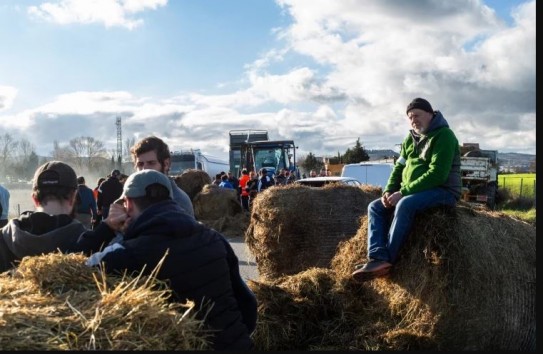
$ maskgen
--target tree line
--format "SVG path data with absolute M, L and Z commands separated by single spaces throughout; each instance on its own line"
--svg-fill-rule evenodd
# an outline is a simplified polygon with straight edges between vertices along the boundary
M 361 143 L 359 138 L 358 138 L 353 148 L 349 148 L 342 154 L 338 151 L 337 156 L 333 157 L 327 158 L 329 164 L 344 164 L 357 163 L 369 160 L 369 156 L 366 150 Z M 309 152 L 308 155 L 299 159 L 298 164 L 304 171 L 308 172 L 312 170 L 319 171 L 325 167 L 325 163 L 322 159 L 318 159 L 312 152 Z
M 65 146 L 56 141 L 53 142 L 53 149 L 47 157 L 37 155 L 35 145 L 25 138 L 17 140 L 10 133 L 6 133 L 0 136 L 0 181 L 4 180 L 9 181 L 16 181 L 20 179 L 27 180 L 31 180 L 36 169 L 42 164 L 49 160 L 60 160 L 69 164 L 80 174 L 107 175 L 114 168 L 119 168 L 122 172 L 123 161 L 130 161 L 130 148 L 135 142 L 135 138 L 126 139 L 123 150 L 122 156 L 117 156 L 116 150 L 107 150 L 103 142 L 92 137 L 86 136 L 82 136 L 71 139 Z
M 53 148 L 47 157 L 37 155 L 35 145 L 25 138 L 17 140 L 8 132 L 0 136 L 0 181 L 15 181 L 22 179 L 27 181 L 32 179 L 35 171 L 39 166 L 49 160 L 59 160 L 68 163 L 80 174 L 88 174 L 106 176 L 114 167 L 123 171 L 124 161 L 131 161 L 130 149 L 135 143 L 135 138 L 126 139 L 122 149 L 122 156 L 117 156 L 117 151 L 113 149 L 107 150 L 103 142 L 90 136 L 82 136 L 73 138 L 64 146 L 57 141 L 53 141 Z M 358 138 L 353 148 L 348 148 L 344 153 L 327 159 L 329 164 L 341 164 L 356 163 L 369 160 L 369 155 Z M 307 156 L 299 158 L 298 165 L 305 171 L 315 170 L 319 171 L 324 167 L 325 163 L 311 152 Z

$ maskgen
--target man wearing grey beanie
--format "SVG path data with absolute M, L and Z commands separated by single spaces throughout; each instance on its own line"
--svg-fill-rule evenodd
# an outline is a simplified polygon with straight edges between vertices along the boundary
M 423 98 L 415 98 L 408 104 L 406 112 L 411 128 L 401 145 L 401 152 L 380 198 L 373 201 L 368 205 L 367 263 L 355 265 L 355 271 L 351 274 L 354 280 L 361 282 L 388 275 L 397 259 L 399 252 L 409 233 L 416 214 L 437 205 L 455 206 L 461 195 L 460 152 L 458 140 L 440 111 L 434 110 L 429 102 Z

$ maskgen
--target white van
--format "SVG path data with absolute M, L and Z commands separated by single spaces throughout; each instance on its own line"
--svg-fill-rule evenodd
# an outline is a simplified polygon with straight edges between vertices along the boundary
M 390 162 L 382 163 L 360 162 L 361 163 L 348 164 L 344 165 L 342 169 L 341 176 L 346 177 L 351 177 L 357 179 L 360 183 L 378 186 L 384 189 L 387 183 L 389 177 L 393 169 L 394 164 Z

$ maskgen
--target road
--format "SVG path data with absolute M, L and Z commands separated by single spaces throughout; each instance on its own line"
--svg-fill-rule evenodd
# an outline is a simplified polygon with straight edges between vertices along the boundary
M 244 241 L 243 236 L 237 237 L 229 237 L 227 238 L 235 252 L 239 260 L 240 270 L 241 275 L 244 280 L 250 279 L 254 280 L 258 280 L 259 276 L 257 268 L 254 257 L 251 253 L 249 249 L 246 245 Z

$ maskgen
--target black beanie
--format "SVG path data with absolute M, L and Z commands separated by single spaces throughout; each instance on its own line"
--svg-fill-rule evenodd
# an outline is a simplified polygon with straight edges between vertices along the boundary
M 434 113 L 433 109 L 430 103 L 426 100 L 422 98 L 415 98 L 407 107 L 406 113 L 407 115 L 409 111 L 413 109 L 420 109 L 427 112 L 432 113 Z

